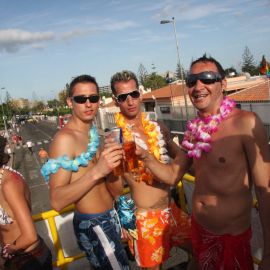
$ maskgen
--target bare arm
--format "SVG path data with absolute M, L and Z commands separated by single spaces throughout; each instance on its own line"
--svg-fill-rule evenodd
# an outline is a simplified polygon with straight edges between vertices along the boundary
M 123 194 L 123 180 L 122 176 L 117 177 L 112 174 L 114 173 L 110 173 L 106 178 L 106 186 L 113 198 L 116 199 Z
M 36 241 L 37 241 L 37 234 L 32 218 L 31 212 L 27 201 L 24 194 L 24 185 L 23 180 L 18 181 L 18 179 L 13 179 L 10 173 L 10 179 L 4 182 L 3 189 L 4 195 L 7 202 L 12 212 L 13 212 L 14 218 L 18 224 L 21 233 L 17 239 L 13 239 L 17 242 L 9 247 L 13 250 L 25 249 L 28 247 Z
M 120 164 L 120 160 L 122 157 L 122 149 L 118 145 L 114 145 L 109 148 L 105 149 L 101 154 L 98 160 L 98 162 L 89 169 L 75 181 L 71 182 L 71 179 L 73 172 L 61 169 L 56 173 L 51 175 L 50 180 L 50 192 L 51 204 L 53 208 L 57 211 L 61 210 L 65 207 L 81 199 L 85 194 L 91 190 L 96 183 L 105 177 L 114 168 Z M 60 136 L 56 138 L 50 149 L 50 157 L 55 158 L 61 156 L 65 154 L 70 158 L 75 158 L 75 147 L 76 143 L 72 137 L 66 136 Z
M 123 194 L 124 181 L 122 176 L 114 176 L 113 172 L 112 172 L 106 176 L 106 186 L 108 190 L 114 199 L 116 199 Z M 104 147 L 105 149 L 109 148 L 113 145 L 115 144 L 114 141 L 114 139 L 110 137 L 110 133 L 109 135 L 108 133 L 104 141 Z M 123 161 L 124 160 L 120 161 L 123 162 Z
M 171 164 L 164 164 L 157 160 L 153 155 L 146 151 L 138 147 L 137 146 L 136 153 L 144 162 L 146 167 L 149 168 L 155 177 L 157 179 L 160 181 L 170 185 L 175 185 L 184 175 L 190 167 L 192 163 L 192 161 L 190 158 L 186 157 L 186 153 L 184 152 L 179 148 L 178 153 L 177 151 L 176 156 L 174 159 Z
M 246 119 L 250 121 L 244 126 L 249 126 L 250 130 L 250 136 L 245 137 L 244 147 L 245 147 L 253 181 L 254 181 L 256 194 L 258 200 L 259 206 L 259 212 L 263 231 L 264 243 L 264 250 L 263 259 L 260 268 L 261 270 L 269 268 L 270 262 L 270 195 L 270 157 L 267 139 L 266 132 L 261 121 L 258 117 L 253 114 L 250 114 L 248 119 Z

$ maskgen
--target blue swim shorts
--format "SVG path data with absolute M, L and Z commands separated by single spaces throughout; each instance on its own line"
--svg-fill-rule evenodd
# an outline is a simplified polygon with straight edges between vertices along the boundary
M 124 248 L 121 243 L 121 228 L 118 221 L 116 211 L 113 209 L 103 213 L 95 214 L 83 214 L 76 211 L 74 214 L 73 222 L 74 230 L 80 249 L 86 253 L 87 258 L 94 269 L 107 270 L 130 270 L 128 259 Z

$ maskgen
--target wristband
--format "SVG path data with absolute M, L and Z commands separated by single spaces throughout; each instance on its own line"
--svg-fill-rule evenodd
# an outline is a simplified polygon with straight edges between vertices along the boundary
M 12 244 L 5 244 L 2 249 L 1 254 L 2 258 L 6 259 L 10 259 L 14 257 L 15 255 L 14 253 L 10 253 L 9 248 L 9 246 Z

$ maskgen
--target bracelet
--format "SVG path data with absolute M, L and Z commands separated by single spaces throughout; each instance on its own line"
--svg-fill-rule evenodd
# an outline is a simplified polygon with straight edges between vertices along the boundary
M 14 253 L 10 253 L 9 249 L 8 247 L 12 244 L 5 244 L 2 249 L 1 253 L 1 257 L 5 259 L 10 259 L 14 257 L 15 255 Z

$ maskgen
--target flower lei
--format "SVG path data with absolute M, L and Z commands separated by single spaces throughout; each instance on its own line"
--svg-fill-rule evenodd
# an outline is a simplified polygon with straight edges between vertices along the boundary
M 192 120 L 187 123 L 187 129 L 184 134 L 184 138 L 182 142 L 182 146 L 187 152 L 187 156 L 198 159 L 201 157 L 203 151 L 207 153 L 211 151 L 211 135 L 218 130 L 217 128 L 221 121 L 228 117 L 231 112 L 235 106 L 235 102 L 232 100 L 225 97 L 222 102 L 220 108 L 220 113 L 215 115 L 210 115 L 204 118 L 198 117 Z
M 135 136 L 136 142 L 140 142 L 139 145 L 144 144 L 144 148 L 148 148 L 149 152 L 153 154 L 157 159 L 164 163 L 169 163 L 169 158 L 167 154 L 167 151 L 165 147 L 165 142 L 159 126 L 156 122 L 149 120 L 149 117 L 145 113 L 141 113 L 141 121 L 144 131 L 144 133 L 147 137 L 147 145 L 139 138 L 139 134 L 135 133 L 132 133 L 131 129 L 131 125 L 127 124 L 124 117 L 121 113 L 116 113 L 115 118 L 117 126 L 121 127 L 122 129 L 124 139 L 129 140 Z M 139 162 L 139 170 L 140 178 L 138 181 L 142 180 L 149 184 L 153 184 L 153 176 L 145 171 L 143 163 L 140 159 Z
M 66 154 L 62 156 L 55 159 L 50 159 L 42 166 L 41 171 L 42 175 L 45 179 L 48 183 L 50 174 L 52 174 L 56 173 L 59 169 L 60 168 L 62 168 L 66 170 L 77 172 L 79 168 L 79 166 L 87 166 L 89 161 L 93 158 L 97 151 L 99 144 L 99 138 L 96 126 L 92 124 L 92 127 L 89 132 L 90 138 L 91 141 L 89 142 L 87 147 L 87 151 L 82 153 L 74 159 L 69 159 Z

